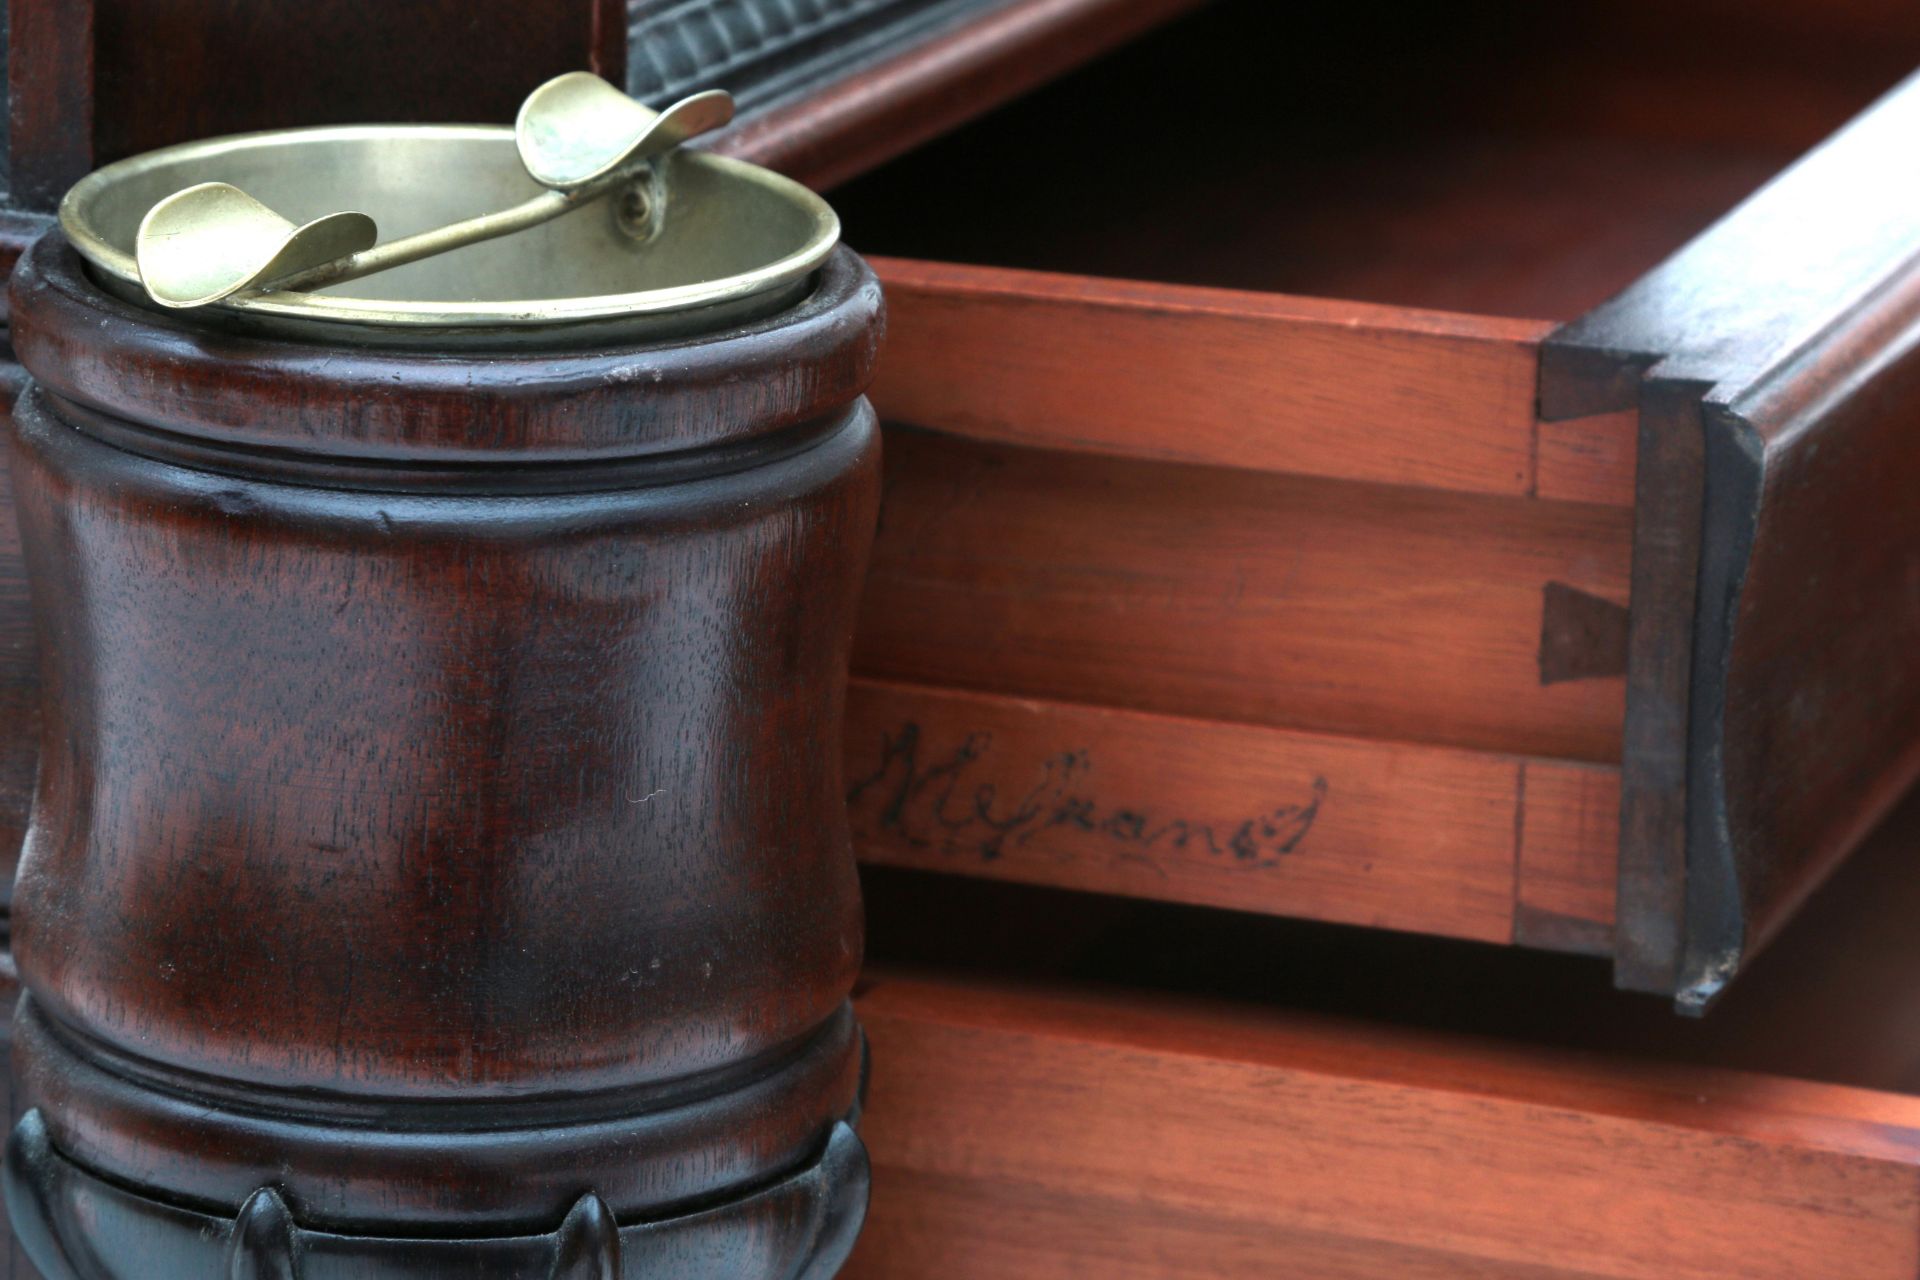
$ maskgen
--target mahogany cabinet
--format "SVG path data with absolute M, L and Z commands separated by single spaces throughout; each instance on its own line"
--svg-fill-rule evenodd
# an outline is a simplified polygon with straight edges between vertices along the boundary
M 357 120 L 506 119 L 528 88 L 554 74 L 583 66 L 618 81 L 628 64 L 629 45 L 634 52 L 631 88 L 651 100 L 675 91 L 676 79 L 703 86 L 723 77 L 748 109 L 726 146 L 758 152 L 776 149 L 790 168 L 801 169 L 810 154 L 844 173 L 896 151 L 1122 39 L 1182 5 L 1071 3 L 1051 6 L 1047 13 L 994 12 L 999 6 L 895 3 L 639 4 L 629 13 L 619 0 L 550 0 L 547 3 L 398 5 L 369 11 L 364 5 L 229 3 L 209 0 L 164 7 L 119 3 L 118 0 L 17 0 L 5 12 L 9 51 L 7 208 L 0 216 L 6 268 L 50 226 L 50 210 L 70 184 L 94 166 L 183 139 L 227 132 Z M 498 1237 L 501 1227 L 535 1225 L 517 1211 L 455 1218 L 432 1225 L 456 1233 L 487 1235 L 485 1265 L 512 1271 L 514 1257 L 538 1266 L 552 1249 L 581 1255 L 563 1264 L 570 1274 L 603 1265 L 631 1224 L 639 1234 L 625 1246 L 629 1268 L 653 1265 L 635 1260 L 636 1241 L 682 1260 L 703 1251 L 712 1255 L 704 1265 L 726 1266 L 763 1253 L 766 1268 L 778 1269 L 777 1257 L 804 1251 L 790 1246 L 816 1228 L 819 1239 L 844 1243 L 858 1226 L 842 1191 L 864 1183 L 864 1158 L 842 1126 L 831 1138 L 816 1167 L 793 1167 L 793 1143 L 767 1140 L 787 1104 L 768 1108 L 762 1095 L 789 1092 L 788 1071 L 766 1070 L 766 1062 L 735 1073 L 734 1085 L 749 1077 L 759 1082 L 729 1094 L 717 1077 L 700 1083 L 708 1094 L 695 1105 L 655 1088 L 650 1095 L 667 1116 L 668 1130 L 696 1110 L 720 1140 L 706 1155 L 656 1143 L 650 1156 L 660 1167 L 628 1159 L 621 1184 L 647 1184 L 650 1204 L 664 1212 L 669 1200 L 685 1211 L 692 1195 L 696 1211 L 620 1226 L 610 1247 L 603 1238 L 609 1226 L 604 1204 L 581 1220 L 580 1206 L 600 1205 L 585 1196 L 554 1237 Z M 141 1262 L 129 1242 L 136 1237 L 175 1261 L 162 1265 L 172 1273 L 193 1270 L 182 1258 L 209 1250 L 225 1254 L 232 1236 L 233 1266 L 277 1269 L 305 1257 L 301 1266 L 346 1274 L 395 1243 L 326 1235 L 344 1224 L 371 1230 L 374 1217 L 300 1218 L 317 1207 L 299 1204 L 318 1184 L 301 1183 L 293 1167 L 303 1161 L 289 1154 L 281 1190 L 294 1197 L 296 1222 L 272 1195 L 249 1197 L 236 1226 L 232 1188 L 221 1180 L 243 1168 L 271 1167 L 237 1156 L 233 1136 L 209 1137 L 210 1112 L 187 1118 L 171 1136 L 200 1153 L 172 1166 L 184 1176 L 212 1178 L 188 1190 L 173 1176 L 152 1174 L 155 1132 L 145 1121 L 134 1125 L 146 1135 L 118 1152 L 144 1164 L 145 1173 L 129 1174 L 103 1148 L 84 1148 L 78 1129 L 61 1129 L 58 1116 L 24 1126 L 14 1146 L 32 1193 L 58 1219 L 59 1205 L 88 1205 L 94 1225 L 76 1231 L 69 1222 L 68 1237 L 117 1238 L 111 1266 L 136 1275 Z M 29 610 L 12 503 L 0 504 L 0 857 L 6 882 L 25 830 L 36 770 L 44 777 L 35 817 L 35 848 L 51 848 L 62 843 L 50 832 L 88 826 L 84 817 L 76 825 L 58 814 L 90 812 L 89 769 L 74 772 L 59 764 L 77 747 L 70 714 L 83 711 L 72 691 L 88 683 L 48 678 L 47 672 L 93 670 L 97 654 L 78 641 L 69 648 L 57 638 L 94 633 L 61 620 L 90 601 L 78 563 L 46 549 L 58 543 L 67 500 L 48 472 L 36 471 L 21 481 L 23 509 L 46 517 L 37 524 L 41 555 L 38 617 L 43 641 L 37 667 L 28 622 Z M 744 1026 L 700 1028 L 654 1026 L 648 1034 L 746 1044 L 757 1034 L 782 1035 L 782 1019 L 775 1011 L 807 996 L 808 979 L 790 942 L 795 934 L 766 928 L 742 911 L 741 884 L 698 892 L 701 910 L 717 910 L 733 920 L 733 933 L 711 941 L 740 945 L 734 956 L 779 954 L 792 964 L 738 1012 Z M 837 739 L 847 591 L 820 592 L 831 575 L 820 564 L 767 573 L 781 580 L 781 591 L 797 593 L 807 584 L 811 609 L 839 610 L 840 618 L 813 630 L 825 648 L 810 642 L 781 649 L 782 622 L 758 628 L 751 621 L 741 631 L 764 647 L 763 653 L 806 668 L 802 698 L 812 700 L 805 728 Z M 96 1085 L 110 1093 L 144 1068 L 140 1051 L 102 1073 L 84 1068 L 52 1034 L 31 1034 L 44 1023 L 27 1014 L 22 1037 L 22 1063 L 44 1068 L 35 1078 L 41 1103 L 67 1105 Z M 795 1051 L 792 1064 L 825 1089 L 823 1104 L 837 1116 L 846 1113 L 862 1061 L 861 1042 L 849 1015 L 835 1015 L 830 1049 Z M 783 910 L 805 920 L 802 932 L 826 932 L 848 983 L 858 956 L 855 901 L 841 892 L 831 903 L 815 902 L 792 865 L 783 872 Z M 22 924 L 23 954 L 27 942 L 38 939 L 35 955 L 79 958 L 83 969 L 113 950 L 95 928 L 63 929 L 81 913 L 47 904 Z M 173 935 L 178 915 L 225 935 L 231 924 L 215 902 L 188 909 L 145 895 L 130 915 L 116 908 L 106 915 L 137 930 L 153 925 Z M 869 492 L 851 506 L 846 524 L 818 530 L 818 544 L 850 573 L 864 557 L 871 507 L 863 504 Z M 779 751 L 817 778 L 838 777 L 838 750 L 802 740 L 769 720 L 755 730 L 779 741 Z M 509 1199 L 543 1194 L 538 1183 L 500 1165 L 497 1153 L 446 1158 Z M 836 799 L 832 823 L 811 824 L 804 797 L 776 786 L 764 797 L 769 820 L 813 831 L 831 845 L 841 820 Z M 370 1113 L 390 1122 L 396 1147 L 418 1152 L 431 1121 L 390 1098 L 370 1104 Z M 235 1061 L 252 1060 L 269 1043 L 269 1055 L 304 1052 L 287 1043 L 287 1030 L 268 1031 L 259 1019 L 230 1028 L 240 1032 Z M 577 1112 L 570 1084 L 519 1082 L 512 1089 L 536 1092 L 559 1087 L 568 1097 L 534 1097 L 526 1114 L 547 1116 L 549 1144 L 561 1133 L 553 1118 Z M 760 1187 L 740 1222 L 729 1222 L 712 1190 L 686 1190 L 740 1176 Z M 414 1241 L 404 1264 L 421 1274 L 462 1264 L 457 1240 L 437 1246 Z M 751 394 L 731 398 L 724 388 L 733 385 L 753 387 L 772 375 L 745 365 L 712 382 L 735 409 L 751 405 L 750 415 L 778 401 Z M 106 885 L 71 865 L 32 881 L 63 901 L 71 891 L 87 896 Z M 571 1026 L 581 1039 L 564 999 L 531 1002 L 524 991 L 506 1004 L 539 1018 Z M 86 1006 L 103 999 L 122 1010 L 115 983 L 88 975 L 64 990 Z M 257 672 L 245 677 L 245 692 L 266 700 L 233 716 L 256 732 L 261 707 L 286 704 Z M 617 949 L 671 948 L 658 931 L 637 925 L 612 940 Z M 258 1097 L 238 1111 L 282 1119 L 302 1110 L 285 1093 L 264 1104 Z M 184 972 L 177 958 L 132 966 L 160 989 Z M 779 1169 L 736 1167 L 722 1149 L 752 1149 L 794 1176 L 769 1181 Z M 238 985 L 228 990 L 262 994 L 253 963 L 237 956 L 225 972 Z M 551 917 L 541 928 L 573 933 L 576 949 L 585 935 L 563 918 L 530 903 L 516 906 L 529 919 Z M 877 299 L 870 277 L 862 277 L 857 293 L 868 327 L 877 332 Z M 427 1193 L 436 1203 L 451 1204 L 474 1189 L 457 1176 Z M 840 316 L 820 324 L 859 346 L 867 340 L 867 329 Z M 169 640 L 142 652 L 161 667 L 191 659 Z M 434 1072 L 419 1054 L 397 1044 L 395 1064 L 402 1073 Z M 184 1041 L 201 1042 L 197 996 L 181 1009 Z M 764 691 L 770 682 L 742 666 L 715 667 L 722 681 L 735 678 Z M 536 383 L 556 376 L 558 357 L 533 361 L 522 376 Z M 655 377 L 650 396 L 640 390 L 643 355 L 627 360 L 626 373 L 637 378 L 632 395 L 655 402 L 661 393 Z M 499 1120 L 480 1121 L 476 1131 L 462 1135 L 471 1142 L 526 1145 L 490 1135 Z M 181 1210 L 167 1216 L 146 1191 L 178 1209 L 183 1196 L 213 1213 L 204 1219 Z M 758 510 L 767 496 L 740 492 L 727 517 L 753 523 L 733 509 Z M 189 336 L 178 336 L 210 359 L 237 372 L 247 359 L 211 354 Z M 257 942 L 273 953 L 279 927 L 256 918 Z M 369 955 L 349 947 L 341 990 L 352 990 L 355 966 Z M 807 610 L 782 612 L 778 601 L 762 593 L 750 597 L 768 605 L 779 620 L 811 615 Z M 924 101 L 910 128 L 901 128 L 898 110 L 917 96 Z M 355 1124 L 326 1138 L 360 1148 L 364 1157 L 364 1134 L 355 1137 Z M 410 369 L 398 379 L 408 386 L 434 377 L 429 363 Z M 301 914 L 312 904 L 304 890 L 275 900 Z M 779 353 L 747 332 L 740 340 L 769 360 Z M 8 1269 L 23 1276 L 33 1274 L 16 1247 L 9 1253 Z M 554 885 L 565 901 L 584 892 L 578 866 L 571 887 Z M 805 840 L 788 841 L 788 862 L 807 861 Z M 738 834 L 720 804 L 703 816 Z M 622 1008 L 622 1000 L 582 989 L 582 999 Z M 20 392 L 18 367 L 9 361 L 8 402 Z M 723 743 L 712 755 L 738 766 L 743 758 Z M 157 1092 L 174 1097 L 195 1087 L 178 1079 Z M 279 1009 L 295 1022 L 302 1021 L 300 1002 L 280 1002 Z M 429 1022 L 453 1014 L 432 1004 L 418 1011 Z M 791 514 L 772 509 L 753 519 L 778 525 Z M 153 441 L 134 439 L 138 432 L 118 442 L 141 454 Z M 722 1096 L 739 1101 L 744 1110 L 730 1120 Z M 199 404 L 198 393 L 174 386 L 168 393 Z M 113 1167 L 117 1181 L 101 1182 L 90 1170 Z M 123 591 L 112 591 L 111 609 L 132 604 Z M 873 450 L 861 454 L 860 476 L 869 477 Z M 680 930 L 697 923 L 698 913 L 677 915 Z M 94 454 L 110 466 L 119 459 L 113 448 Z M 386 1204 L 392 1190 L 373 1192 L 368 1203 Z M 56 744 L 41 764 L 42 733 Z M 38 721 L 43 704 L 51 704 L 50 729 Z M 508 757 L 491 764 L 517 772 L 521 765 Z M 9 962 L 5 975 L 10 1012 L 13 976 Z M 210 455 L 198 459 L 217 471 L 224 464 Z M 849 140 L 856 138 L 863 158 L 856 163 Z M 267 365 L 275 365 L 273 352 L 255 352 Z M 672 901 L 656 901 L 657 909 L 672 915 Z M 495 604 L 514 612 L 520 606 L 495 597 Z M 474 777 L 462 784 L 496 791 Z M 560 723 L 536 734 L 563 735 Z M 481 990 L 483 1006 L 501 993 Z M 485 928 L 505 927 L 505 920 L 482 921 Z M 156 742 L 163 755 L 182 747 Z M 796 496 L 782 489 L 775 497 L 790 502 Z M 592 1256 L 574 1247 L 587 1238 Z M 109 648 L 130 634 L 108 636 Z M 755 842 L 771 852 L 780 842 Z M 574 636 L 567 643 L 588 643 L 588 637 Z M 319 682 L 338 691 L 332 676 Z M 355 662 L 355 668 L 375 669 L 376 664 Z M 219 957 L 202 952 L 202 961 L 216 962 Z M 79 788 L 60 780 L 81 777 Z M 257 385 L 270 385 L 276 377 L 263 377 Z M 744 473 L 732 474 L 728 483 L 738 483 Z
M 1218 5 L 834 193 L 888 288 L 893 326 L 874 399 L 889 427 L 881 530 L 854 658 L 847 764 L 857 844 L 869 865 L 872 1217 L 850 1271 L 862 1277 L 1909 1277 L 1920 1264 L 1920 1160 L 1913 915 L 1920 819 L 1898 805 L 1920 766 L 1920 189 L 1904 156 L 1920 138 L 1920 30 L 1902 6 L 1396 6 L 1390 20 L 1328 6 Z
M 848 754 L 856 835 L 869 862 L 1611 957 L 1619 983 L 1701 1008 L 1757 953 L 1920 772 L 1920 438 L 1907 428 L 1919 406 L 1920 188 L 1899 156 L 1920 136 L 1917 24 L 1890 6 L 1847 18 L 1792 3 L 1674 15 L 1657 6 L 1403 5 L 1385 23 L 1329 5 L 1223 4 L 836 193 L 852 238 L 877 259 L 895 316 L 875 401 L 892 428 L 881 536 L 865 599 Z
M 538 7 L 590 21 L 543 28 L 647 97 L 717 82 L 747 109 L 716 146 L 825 186 L 886 288 L 891 322 L 873 398 L 886 424 L 882 513 L 855 646 L 845 754 L 855 845 L 865 864 L 873 963 L 856 1003 L 875 1053 L 863 1129 L 875 1160 L 873 1209 L 849 1275 L 891 1277 L 1909 1277 L 1920 1267 L 1920 1087 L 1913 1042 L 1914 808 L 1895 809 L 1920 767 L 1920 411 L 1920 194 L 1909 159 L 1920 131 L 1920 18 L 1896 0 L 1395 4 L 1221 0 L 642 0 Z M 132 128 L 69 75 L 20 84 L 21 36 L 165 72 L 116 22 L 135 7 L 12 2 L 16 171 L 23 104 L 86 129 L 46 148 L 75 177 L 127 138 L 309 121 L 344 100 L 203 92 Z M 31 777 L 32 682 L 1 536 L 0 823 Z M 377 94 L 342 111 L 465 110 L 453 89 L 408 108 Z M 41 225 L 15 213 L 14 253 Z

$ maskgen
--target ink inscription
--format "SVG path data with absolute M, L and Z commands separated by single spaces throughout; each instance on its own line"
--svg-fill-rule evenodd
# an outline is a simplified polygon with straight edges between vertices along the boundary
M 911 721 L 883 737 L 880 761 L 871 773 L 852 782 L 847 796 L 857 822 L 866 821 L 909 846 L 993 862 L 1053 831 L 1093 836 L 1114 857 L 1141 862 L 1165 875 L 1161 860 L 1170 855 L 1204 859 L 1230 868 L 1273 868 L 1302 847 L 1329 792 L 1326 778 L 1317 775 L 1303 797 L 1247 817 L 1215 822 L 1169 813 L 1146 804 L 1102 804 L 1088 793 L 1095 762 L 1087 748 L 1060 750 L 1042 760 L 1031 783 L 1020 793 L 1003 796 L 999 785 L 982 777 L 992 771 L 993 734 L 975 731 L 949 752 L 927 749 L 920 724 Z

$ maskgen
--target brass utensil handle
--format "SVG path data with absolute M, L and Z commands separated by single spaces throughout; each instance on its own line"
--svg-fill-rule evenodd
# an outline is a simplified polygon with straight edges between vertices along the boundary
M 373 220 L 364 214 L 343 211 L 298 226 L 235 186 L 209 182 L 177 192 L 155 204 L 144 217 L 136 237 L 136 263 L 150 300 L 176 310 L 211 305 L 240 293 L 310 290 L 357 279 L 545 223 L 596 200 L 633 178 L 659 156 L 732 120 L 733 100 L 724 91 L 703 91 L 656 113 L 588 72 L 560 75 L 534 91 L 522 105 L 515 123 L 516 147 L 529 176 L 548 189 L 522 203 L 381 244 Z

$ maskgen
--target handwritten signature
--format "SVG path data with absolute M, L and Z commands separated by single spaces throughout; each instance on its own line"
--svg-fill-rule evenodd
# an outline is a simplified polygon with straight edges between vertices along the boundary
M 1282 805 L 1217 831 L 1213 824 L 1159 814 L 1147 808 L 1101 806 L 1081 792 L 1094 764 L 1087 749 L 1062 750 L 1044 759 L 1034 784 L 1016 799 L 1003 801 L 996 783 L 975 780 L 994 743 L 991 733 L 971 733 L 952 751 L 923 763 L 922 729 L 910 721 L 883 739 L 879 767 L 851 785 L 847 799 L 858 813 L 869 807 L 880 827 L 915 847 L 975 856 L 988 863 L 1044 833 L 1061 828 L 1107 838 L 1115 855 L 1139 857 L 1163 871 L 1147 854 L 1170 851 L 1219 859 L 1223 864 L 1255 869 L 1272 867 L 1299 848 L 1313 826 L 1329 788 L 1325 778 L 1316 776 L 1303 802 Z

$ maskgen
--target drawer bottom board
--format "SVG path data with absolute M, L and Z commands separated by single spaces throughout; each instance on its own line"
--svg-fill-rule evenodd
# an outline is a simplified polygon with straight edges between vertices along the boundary
M 862 1000 L 875 1066 L 865 1132 L 876 1166 L 870 1222 L 848 1275 L 856 1280 L 1019 1280 L 1095 1274 L 1122 1278 L 1605 1277 L 1639 1280 L 1908 1280 L 1920 1271 L 1920 1099 L 1709 1067 L 1646 1064 L 1157 997 L 1074 994 L 880 973 Z

